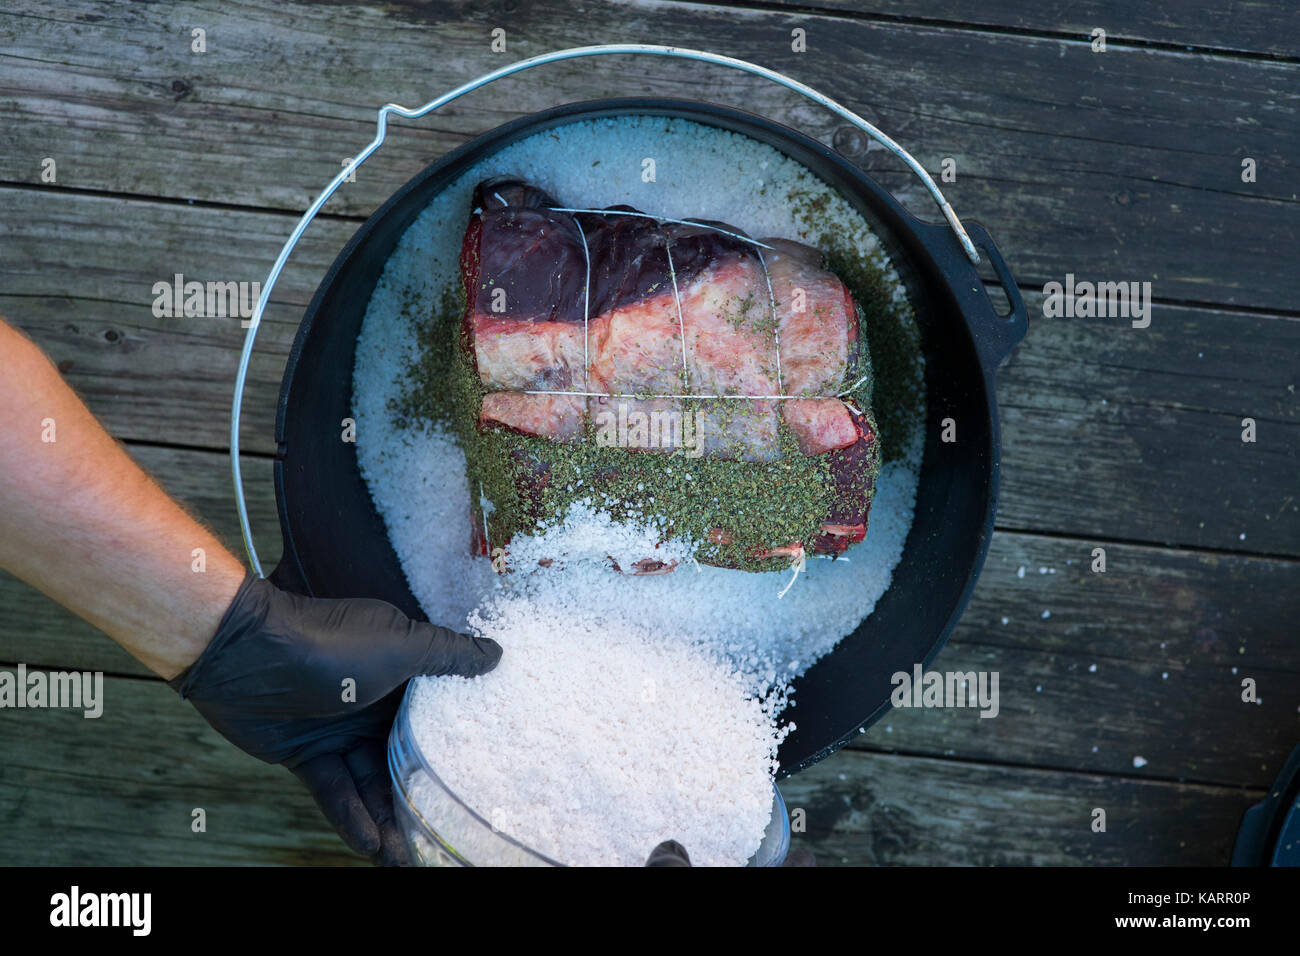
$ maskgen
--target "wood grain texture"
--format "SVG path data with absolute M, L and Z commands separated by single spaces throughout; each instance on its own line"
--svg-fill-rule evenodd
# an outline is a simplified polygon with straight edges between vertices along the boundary
M 54 17 L 27 0 L 0 18 L 0 35 L 8 39 L 1 101 L 15 134 L 0 145 L 5 181 L 37 184 L 44 157 L 60 160 L 61 186 L 302 211 L 349 155 L 371 140 L 380 103 L 414 105 L 513 59 L 571 45 L 634 40 L 701 48 L 759 61 L 827 91 L 880 126 L 936 173 L 945 157 L 956 160 L 957 180 L 944 188 L 959 214 L 988 223 L 1018 275 L 1040 281 L 1070 272 L 1153 282 L 1161 299 L 1294 309 L 1297 279 L 1271 265 L 1274 250 L 1297 245 L 1295 160 L 1300 144 L 1298 65 L 1123 47 L 1094 55 L 1088 43 L 812 14 L 659 2 L 540 8 L 511 1 L 469 5 L 388 4 L 381 9 L 254 2 L 169 7 L 86 2 L 79 19 Z M 333 211 L 365 215 L 405 180 L 447 149 L 514 116 L 564 102 L 611 95 L 683 96 L 729 103 L 784 121 L 829 141 L 838 125 L 830 114 L 761 79 L 702 65 L 623 58 L 554 65 L 477 93 L 397 135 L 329 205 Z M 921 216 L 939 218 L 915 178 L 881 149 L 871 149 L 859 160 Z M 797 25 L 809 31 L 808 53 L 792 53 L 789 32 Z M 508 27 L 507 52 L 489 51 L 490 30 Z M 208 52 L 192 53 L 189 30 L 207 29 Z M 1257 182 L 1241 182 L 1241 159 L 1258 163 Z
M 1257 791 L 1156 783 L 1098 776 L 843 751 L 781 784 L 788 808 L 805 810 L 807 833 L 792 836 L 792 847 L 806 846 L 816 854 L 818 865 L 1168 865 L 1226 866 L 1242 813 L 1262 795 Z M 1106 811 L 1106 833 L 1094 833 L 1090 827 L 1097 807 Z
M 1290 5 L 1256 0 L 1213 6 L 1166 0 L 1137 4 L 1116 0 L 1040 0 L 1031 4 L 1012 0 L 982 0 L 977 4 L 955 0 L 818 0 L 808 3 L 775 0 L 757 5 L 833 11 L 863 17 L 899 18 L 914 22 L 1021 31 L 1076 40 L 1090 39 L 1093 28 L 1105 29 L 1108 43 L 1156 44 L 1210 50 L 1225 54 L 1300 57 L 1300 17 Z
M 154 317 L 155 282 L 173 283 L 178 272 L 187 280 L 261 282 L 293 225 L 291 217 L 70 194 L 59 195 L 0 189 L 9 234 L 0 246 L 0 271 L 6 278 L 0 293 L 0 314 L 35 338 L 49 353 L 111 433 L 118 438 L 228 448 L 231 398 L 245 331 L 238 318 Z M 323 220 L 306 235 L 283 272 L 262 323 L 249 369 L 241 440 L 248 451 L 274 452 L 274 417 L 284 365 L 300 319 L 321 276 L 356 227 L 354 223 Z
M 1029 333 L 1000 371 L 997 391 L 1003 432 L 1002 487 L 998 525 L 1025 530 L 1061 530 L 1077 536 L 1099 535 L 1168 545 L 1291 555 L 1300 554 L 1300 363 L 1300 321 L 1291 318 L 1172 306 L 1153 306 L 1149 328 L 1135 330 L 1127 319 L 1046 318 L 1041 293 L 1028 293 Z M 1243 442 L 1243 419 L 1255 420 L 1255 442 Z
M 0 209 L 0 311 L 44 345 L 115 436 L 139 443 L 131 451 L 234 546 L 238 540 L 225 448 L 232 384 L 243 333 L 237 320 L 155 318 L 152 284 L 172 278 L 261 281 L 297 218 L 348 155 L 370 140 L 380 103 L 418 104 L 474 75 L 538 52 L 597 42 L 640 41 L 709 49 L 779 68 L 843 101 L 910 148 L 932 173 L 952 156 L 958 179 L 942 187 L 960 215 L 985 222 L 1027 293 L 1031 332 L 999 374 L 1004 453 L 999 524 L 975 598 L 935 668 L 1000 672 L 1000 716 L 982 721 L 973 710 L 897 710 L 830 758 L 782 784 L 789 805 L 807 810 L 808 832 L 794 839 L 818 852 L 820 864 L 1224 864 L 1243 809 L 1260 797 L 1300 732 L 1300 488 L 1300 418 L 1295 397 L 1300 277 L 1278 260 L 1300 240 L 1295 190 L 1300 104 L 1294 10 L 1252 2 L 1190 15 L 1175 3 L 955 4 L 948 0 L 834 0 L 791 9 L 655 1 L 541 7 L 505 0 L 481 3 L 283 4 L 257 0 L 172 7 L 89 0 L 56 8 L 21 0 L 0 12 Z M 290 775 L 238 753 L 117 646 L 21 583 L 0 573 L 0 662 L 108 671 L 106 715 L 97 721 L 62 712 L 0 710 L 0 863 L 355 863 Z M 314 285 L 361 219 L 422 167 L 480 132 L 554 104 L 615 95 L 654 95 L 730 103 L 835 142 L 834 117 L 757 78 L 697 65 L 621 57 L 557 65 L 503 82 L 418 123 L 403 123 L 310 229 L 277 287 L 250 370 L 242 445 L 254 527 L 268 567 L 280 544 L 270 483 L 273 415 L 285 356 Z M 1070 272 L 1082 279 L 1150 281 L 1158 303 L 1145 331 L 1111 319 L 1045 319 L 1037 288 Z M 938 215 L 897 159 L 841 140 L 848 154 L 925 219 Z M 1103 25 L 1113 41 L 1105 55 L 1089 50 L 1089 29 Z M 490 53 L 489 32 L 505 26 L 509 52 Z M 194 806 L 208 810 L 208 834 L 189 831 Z M 808 30 L 808 53 L 790 51 L 793 27 Z M 1092 808 L 1107 809 L 1108 833 L 1090 831 Z M 1257 420 L 1257 443 L 1241 443 L 1241 418 Z M 207 53 L 191 52 L 191 28 L 207 30 Z M 1241 702 L 1242 679 L 1255 680 L 1260 703 Z M 1242 158 L 1258 162 L 1258 182 L 1241 182 Z M 1089 570 L 1095 546 L 1107 550 L 1106 574 Z M 57 183 L 40 181 L 44 157 L 57 160 Z
M 286 771 L 263 763 L 235 749 L 206 724 L 200 715 L 159 681 L 107 677 L 104 682 L 104 712 L 99 719 L 85 719 L 79 710 L 0 710 L 0 739 L 3 743 L 0 782 L 0 865 L 191 865 L 300 864 L 333 865 L 362 863 L 328 827 L 308 792 Z M 191 832 L 192 810 L 206 810 L 206 833 Z
M 1069 612 L 1069 587 L 1034 602 L 982 582 L 968 619 L 995 602 L 1008 618 L 1003 644 L 984 643 L 998 638 L 965 620 L 930 668 L 944 673 L 996 672 L 999 676 L 998 712 L 994 718 L 981 718 L 976 708 L 925 709 L 897 708 L 850 743 L 854 748 L 1169 780 L 1267 787 L 1296 743 L 1300 695 L 1293 631 L 1284 639 L 1254 638 L 1256 627 L 1235 648 L 1203 631 L 1199 638 L 1160 621 L 1165 607 L 1153 602 L 1133 623 L 1135 635 L 1128 646 L 1106 648 L 1104 640 L 1065 636 L 1105 628 L 1119 615 L 1108 607 L 1099 614 L 1094 603 Z M 1252 680 L 1259 703 L 1243 701 L 1243 680 Z M 1195 594 L 1197 604 L 1211 605 L 1213 593 Z M 1053 610 L 1051 619 L 1042 620 L 1039 605 Z
M 359 864 L 329 830 L 305 791 L 283 770 L 265 765 L 234 750 L 160 682 L 107 677 L 103 717 L 87 721 L 78 712 L 54 710 L 0 710 L 0 739 L 6 743 L 0 770 L 0 829 L 32 838 L 0 841 L 0 865 Z M 804 810 L 808 830 L 794 841 L 819 853 L 819 865 L 1160 864 L 1224 864 L 1241 814 L 1260 792 L 844 751 L 781 784 L 788 806 Z M 1094 807 L 1107 810 L 1107 834 L 1094 834 L 1089 827 Z M 207 833 L 197 834 L 189 829 L 195 806 L 207 812 Z

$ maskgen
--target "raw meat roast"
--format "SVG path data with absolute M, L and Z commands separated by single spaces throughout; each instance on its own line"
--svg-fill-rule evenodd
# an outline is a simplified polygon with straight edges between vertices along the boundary
M 854 299 L 814 248 L 786 239 L 751 239 L 726 223 L 663 221 L 626 206 L 572 213 L 541 189 L 517 179 L 499 178 L 479 184 L 460 256 L 466 310 L 460 328 L 459 359 L 468 370 L 477 439 L 469 446 L 471 477 L 496 476 L 497 495 L 476 514 L 477 548 L 484 554 L 508 543 L 509 535 L 551 518 L 564 501 L 605 495 L 708 544 L 698 559 L 725 566 L 778 569 L 810 552 L 835 556 L 864 537 L 879 457 L 876 429 L 869 407 L 870 369 Z M 647 573 L 670 569 L 649 555 L 626 572 Z M 776 531 L 761 518 L 779 512 L 789 520 Z M 669 494 L 689 472 L 687 494 Z

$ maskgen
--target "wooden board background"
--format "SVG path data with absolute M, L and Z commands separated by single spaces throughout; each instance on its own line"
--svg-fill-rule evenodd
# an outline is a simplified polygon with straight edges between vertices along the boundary
M 226 450 L 230 394 L 243 332 L 235 320 L 154 318 L 151 285 L 178 272 L 197 279 L 260 281 L 301 212 L 349 154 L 370 140 L 380 103 L 415 104 L 502 63 L 560 47 L 618 40 L 678 44 L 755 60 L 815 85 L 879 125 L 937 174 L 944 157 L 956 160 L 957 181 L 943 187 L 959 214 L 988 225 L 1027 296 L 1031 330 L 998 377 L 1005 454 L 997 530 L 976 595 L 939 666 L 1000 671 L 1003 713 L 993 721 L 962 711 L 895 711 L 840 753 L 783 784 L 789 805 L 807 810 L 805 841 L 825 863 L 1226 863 L 1241 812 L 1264 792 L 1300 734 L 1300 438 L 1296 159 L 1300 152 L 1300 16 L 1281 5 L 1237 4 L 1231 16 L 1176 4 L 979 4 L 832 1 L 811 7 L 770 3 L 490 3 L 283 4 L 260 0 L 175 6 L 16 1 L 0 14 L 0 312 L 43 344 L 114 435 L 233 545 L 237 540 Z M 0 863 L 355 863 L 289 776 L 236 752 L 115 645 L 29 588 L 0 573 L 0 664 L 106 671 L 106 715 L 96 722 L 60 712 L 0 711 L 0 835 Z M 699 98 L 760 112 L 833 144 L 840 126 L 831 115 L 759 79 L 699 65 L 621 58 L 556 65 L 511 79 L 395 132 L 310 229 L 277 287 L 250 372 L 242 446 L 255 528 L 270 548 L 277 534 L 270 480 L 274 398 L 297 320 L 326 267 L 363 218 L 421 167 L 482 131 L 553 104 L 619 94 Z M 1041 287 L 1066 276 L 1151 282 L 1156 305 L 1145 331 L 1116 320 L 1043 318 Z M 926 219 L 938 218 L 916 181 L 885 151 L 839 137 L 846 152 Z M 191 834 L 189 812 L 208 810 L 209 833 Z M 1242 678 L 1257 681 L 1260 703 L 1240 702 Z M 490 52 L 489 32 L 507 29 L 507 53 Z M 1108 833 L 1090 831 L 1094 808 L 1107 808 Z M 1256 419 L 1258 442 L 1241 443 L 1242 418 Z M 1107 52 L 1091 51 L 1092 27 L 1107 29 Z M 1093 548 L 1107 550 L 1106 574 L 1089 570 Z M 192 28 L 206 30 L 207 53 L 190 51 Z M 794 28 L 807 31 L 808 52 L 790 51 Z M 41 182 L 43 159 L 56 160 L 57 183 Z M 1243 158 L 1256 160 L 1256 182 L 1241 181 Z

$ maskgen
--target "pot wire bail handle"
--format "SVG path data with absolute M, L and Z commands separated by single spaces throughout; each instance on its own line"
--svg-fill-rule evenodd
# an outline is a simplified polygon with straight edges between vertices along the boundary
M 253 539 L 243 487 L 239 455 L 239 439 L 242 399 L 256 334 L 273 289 L 293 249 L 318 212 L 344 182 L 385 142 L 389 114 L 415 120 L 493 81 L 547 63 L 600 55 L 638 54 L 693 60 L 740 70 L 764 78 L 815 101 L 862 131 L 901 159 L 922 180 L 973 264 L 981 261 L 974 244 L 932 177 L 909 152 L 872 124 L 824 94 L 788 76 L 755 63 L 705 51 L 651 44 L 600 44 L 561 50 L 521 60 L 476 78 L 413 110 L 390 102 L 378 110 L 376 136 L 348 165 L 341 169 L 298 221 L 268 274 L 246 332 L 236 376 L 232 406 L 230 438 L 231 469 L 242 538 L 252 570 L 261 577 L 265 577 Z

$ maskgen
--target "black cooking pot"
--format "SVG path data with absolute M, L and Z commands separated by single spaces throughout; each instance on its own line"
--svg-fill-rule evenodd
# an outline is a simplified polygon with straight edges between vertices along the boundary
M 949 225 L 922 223 L 862 171 L 817 141 L 763 118 L 714 104 L 631 97 L 570 104 L 512 121 L 454 150 L 409 181 L 358 229 L 327 272 L 302 320 L 285 371 L 277 418 L 276 492 L 284 541 L 284 556 L 271 578 L 292 591 L 326 597 L 363 596 L 387 600 L 411 616 L 424 619 L 359 471 L 354 444 L 339 441 L 339 422 L 352 414 L 355 345 L 372 292 L 399 238 L 438 192 L 487 155 L 535 133 L 577 121 L 638 114 L 679 118 L 743 134 L 778 149 L 836 188 L 880 236 L 907 288 L 921 331 L 926 362 L 928 422 L 914 521 L 892 583 L 870 617 L 795 683 L 797 728 L 784 742 L 779 753 L 783 774 L 795 772 L 830 754 L 889 708 L 892 674 L 932 662 L 967 605 L 986 554 L 995 514 L 1000 444 L 994 385 L 996 367 L 1026 332 L 1027 318 L 1016 284 L 986 230 L 976 222 L 963 222 L 977 248 L 991 263 L 1011 304 L 1010 315 L 998 316 L 979 277 Z M 940 441 L 943 419 L 956 422 L 956 442 Z
M 1231 858 L 1231 865 L 1241 867 L 1279 866 L 1300 867 L 1300 746 L 1296 746 L 1263 800 L 1246 811 L 1241 822 Z

